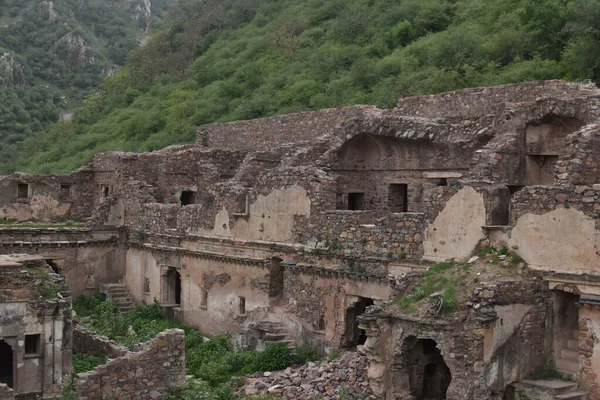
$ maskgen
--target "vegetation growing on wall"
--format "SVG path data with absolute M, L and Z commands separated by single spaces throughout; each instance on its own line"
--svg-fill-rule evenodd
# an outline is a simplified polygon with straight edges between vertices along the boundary
M 96 332 L 100 333 L 121 344 L 131 347 L 135 344 L 154 338 L 158 333 L 170 328 L 179 328 L 184 330 L 186 335 L 186 369 L 188 374 L 200 379 L 202 383 L 192 382 L 188 388 L 172 390 L 168 399 L 189 399 L 226 400 L 233 398 L 229 382 L 232 376 L 238 376 L 259 371 L 271 371 L 284 369 L 293 364 L 316 360 L 318 358 L 315 350 L 307 346 L 300 346 L 292 352 L 285 344 L 269 344 L 264 351 L 242 351 L 233 347 L 230 335 L 224 334 L 205 341 L 201 333 L 191 327 L 166 320 L 163 316 L 163 310 L 158 302 L 148 305 L 139 305 L 127 313 L 120 314 L 115 303 L 95 297 L 88 299 L 82 296 L 75 301 L 73 306 L 81 324 Z
M 17 167 L 32 172 L 68 171 L 89 161 L 94 152 L 106 150 L 148 151 L 172 144 L 193 142 L 196 126 L 210 122 L 253 118 L 291 112 L 355 104 L 375 104 L 382 107 L 393 107 L 400 96 L 426 94 L 467 87 L 555 78 L 600 80 L 600 40 L 600 13 L 595 0 L 502 0 L 491 2 L 483 0 L 408 0 L 400 2 L 392 0 L 250 0 L 204 1 L 180 0 L 165 22 L 156 30 L 146 46 L 130 56 L 127 69 L 103 83 L 100 91 L 88 97 L 71 122 L 59 122 L 42 138 L 30 139 L 23 144 Z

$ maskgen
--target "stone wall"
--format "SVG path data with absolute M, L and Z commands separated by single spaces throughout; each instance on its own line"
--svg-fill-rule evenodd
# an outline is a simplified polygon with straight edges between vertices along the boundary
M 594 84 L 584 84 L 574 83 L 557 80 L 548 81 L 535 81 L 524 83 L 465 89 L 428 96 L 403 98 L 399 100 L 397 107 L 399 113 L 403 115 L 412 115 L 424 117 L 438 117 L 477 118 L 487 114 L 502 115 L 508 101 L 522 103 L 535 101 L 541 98 L 567 98 L 573 95 L 596 95 L 600 93 Z
M 420 392 L 423 383 L 419 375 L 425 369 L 425 351 L 413 353 L 415 346 L 424 340 L 430 340 L 435 347 L 428 349 L 429 354 L 438 349 L 443 361 L 451 373 L 451 378 L 446 399 L 453 400 L 502 399 L 502 393 L 507 385 L 525 377 L 547 362 L 549 351 L 547 314 L 549 309 L 549 296 L 541 280 L 524 280 L 482 285 L 473 292 L 466 306 L 471 310 L 464 310 L 460 319 L 422 318 L 384 311 L 378 307 L 371 307 L 361 319 L 361 327 L 367 330 L 368 340 L 360 349 L 370 360 L 369 375 L 373 392 L 381 398 L 394 399 Z
M 349 257 L 382 257 L 389 260 L 396 259 L 419 260 L 423 253 L 422 245 L 424 228 L 426 223 L 424 214 L 416 213 L 390 213 L 382 211 L 329 211 L 321 214 L 318 224 L 312 224 L 313 229 L 302 233 L 303 238 L 302 243 L 310 243 L 311 239 L 316 241 L 324 251 Z
M 136 346 L 135 351 L 110 361 L 106 364 L 98 367 L 93 371 L 76 375 L 76 390 L 77 398 L 98 399 L 103 397 L 112 398 L 127 398 L 133 400 L 141 400 L 162 398 L 168 388 L 185 386 L 185 336 L 183 331 L 179 329 L 170 329 L 161 333 L 154 339 Z
M 239 121 L 206 125 L 199 127 L 197 135 L 197 144 L 207 147 L 243 150 L 256 150 L 260 151 L 271 148 L 277 148 L 287 145 L 296 145 L 300 142 L 309 141 L 334 130 L 341 124 L 355 118 L 360 117 L 364 107 L 354 106 L 355 107 L 338 108 L 284 115 L 245 121 Z
M 112 341 L 105 336 L 95 333 L 80 325 L 76 325 L 73 330 L 73 353 L 98 355 L 107 358 L 116 358 L 124 355 L 128 352 L 127 348 Z

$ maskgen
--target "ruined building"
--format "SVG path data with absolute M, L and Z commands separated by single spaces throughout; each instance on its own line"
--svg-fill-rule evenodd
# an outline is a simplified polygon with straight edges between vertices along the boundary
M 600 210 L 599 151 L 600 90 L 591 84 L 546 81 L 458 91 L 431 96 L 400 99 L 395 109 L 359 106 L 200 126 L 195 145 L 177 146 L 142 154 L 116 152 L 96 154 L 91 164 L 66 175 L 33 175 L 17 173 L 0 178 L 0 217 L 12 222 L 86 220 L 86 228 L 27 228 L 7 225 L 0 229 L 0 253 L 28 253 L 51 261 L 69 284 L 73 295 L 92 294 L 102 285 L 122 281 L 135 301 L 159 300 L 172 318 L 191 324 L 208 334 L 231 331 L 246 348 L 260 348 L 271 341 L 310 342 L 324 353 L 357 348 L 369 357 L 371 386 L 384 399 L 509 399 L 511 385 L 549 362 L 573 377 L 591 398 L 600 398 L 600 285 L 598 235 Z M 501 281 L 481 282 L 452 315 L 429 318 L 409 316 L 392 308 L 389 301 L 402 296 L 412 281 L 432 263 L 448 259 L 467 260 L 488 246 L 507 247 L 526 262 L 528 273 Z M 7 334 L 0 325 L 0 338 L 19 335 L 23 332 Z
M 64 376 L 71 373 L 72 325 L 71 301 L 65 300 L 70 296 L 62 278 L 52 270 L 43 257 L 18 254 L 0 256 L 0 399 L 13 398 L 14 394 L 34 394 L 43 393 L 48 397 L 60 396 Z

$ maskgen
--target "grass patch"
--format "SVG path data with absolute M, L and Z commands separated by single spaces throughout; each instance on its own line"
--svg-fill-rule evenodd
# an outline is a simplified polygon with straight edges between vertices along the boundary
M 424 273 L 422 278 L 412 286 L 408 294 L 398 299 L 394 302 L 399 308 L 407 312 L 412 312 L 416 304 L 438 292 L 442 302 L 440 312 L 443 314 L 448 314 L 458 310 L 459 304 L 459 299 L 457 295 L 459 290 L 458 286 L 461 281 L 464 280 L 470 269 L 469 264 L 458 262 L 452 259 L 435 264 Z
M 102 356 L 91 354 L 84 354 L 74 353 L 72 358 L 73 366 L 73 371 L 75 374 L 94 370 L 97 366 L 102 365 L 106 363 L 106 359 Z
M 542 367 L 527 377 L 527 379 L 534 380 L 550 380 L 554 379 L 565 380 L 571 380 L 571 377 L 558 371 L 552 364 L 547 364 Z
M 49 275 L 48 271 L 42 268 L 26 267 L 29 274 L 34 276 L 41 280 L 41 284 L 39 289 L 39 293 L 43 300 L 47 300 L 55 298 L 57 290 L 56 286 L 52 279 Z

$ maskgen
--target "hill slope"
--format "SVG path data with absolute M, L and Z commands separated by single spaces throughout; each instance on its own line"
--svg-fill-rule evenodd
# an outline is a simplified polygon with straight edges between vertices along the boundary
M 290 112 L 353 104 L 373 104 L 391 108 L 400 96 L 427 94 L 466 87 L 555 78 L 575 80 L 600 79 L 600 8 L 597 0 L 461 0 L 246 0 L 206 1 L 180 0 L 177 6 L 151 38 L 147 46 L 135 52 L 124 71 L 104 83 L 101 91 L 89 97 L 72 122 L 59 123 L 41 140 L 26 140 L 16 167 L 29 171 L 67 171 L 88 161 L 94 152 L 106 150 L 146 151 L 177 143 L 193 142 L 196 126 L 210 122 L 252 118 Z
M 0 0 L 0 171 L 13 168 L 17 147 L 26 138 L 42 134 L 49 125 L 58 121 L 60 114 L 80 104 L 84 96 L 100 83 L 103 75 L 113 75 L 119 65 L 123 65 L 128 54 L 138 45 L 138 41 L 150 27 L 154 14 L 159 15 L 167 5 L 166 0 L 155 0 L 153 5 L 147 0 Z

